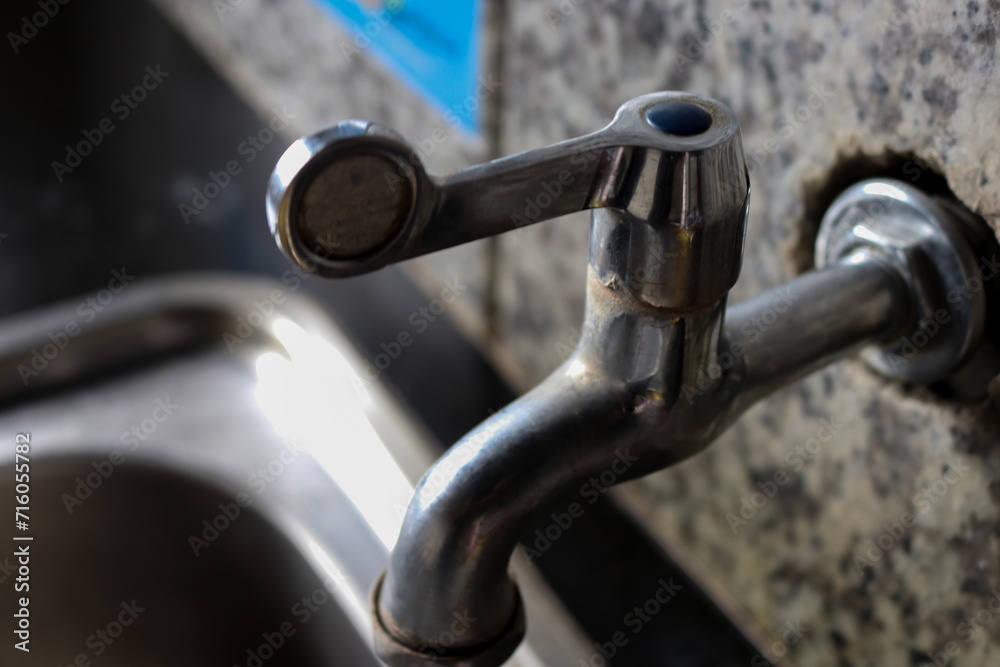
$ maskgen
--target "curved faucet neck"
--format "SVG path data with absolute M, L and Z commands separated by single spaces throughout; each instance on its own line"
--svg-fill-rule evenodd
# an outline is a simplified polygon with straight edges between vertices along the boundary
M 628 294 L 602 284 L 592 267 L 589 271 L 586 328 L 576 351 L 538 387 L 492 416 L 454 445 L 423 479 L 408 510 L 378 601 L 378 621 L 393 637 L 407 645 L 429 647 L 458 612 L 477 619 L 450 648 L 452 652 L 494 642 L 508 631 L 521 603 L 506 568 L 524 526 L 535 510 L 611 470 L 617 482 L 639 477 L 687 457 L 712 440 L 706 432 L 721 407 L 708 399 L 696 416 L 683 405 L 685 383 L 693 383 L 710 370 L 721 336 L 725 299 L 686 313 L 640 304 Z M 714 396 L 724 396 L 725 377 L 710 388 Z

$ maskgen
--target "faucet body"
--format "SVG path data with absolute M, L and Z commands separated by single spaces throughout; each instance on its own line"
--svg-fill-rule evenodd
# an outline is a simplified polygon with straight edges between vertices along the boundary
M 602 284 L 592 266 L 589 271 L 585 325 L 577 349 L 541 384 L 475 428 L 445 454 L 414 495 L 378 598 L 378 620 L 390 633 L 412 646 L 441 647 L 433 641 L 452 622 L 455 611 L 478 620 L 462 637 L 465 649 L 503 637 L 520 613 L 516 588 L 507 572 L 509 558 L 525 525 L 535 510 L 611 470 L 617 483 L 640 477 L 682 461 L 704 449 L 760 398 L 845 354 L 898 332 L 909 302 L 906 286 L 886 263 L 870 260 L 840 264 L 806 276 L 726 311 L 725 298 L 688 313 L 648 307 Z M 761 321 L 774 313 L 780 316 L 768 326 Z
M 523 528 L 535 510 L 611 470 L 616 483 L 646 475 L 698 454 L 762 397 L 843 356 L 867 347 L 873 368 L 905 381 L 934 381 L 970 364 L 984 324 L 982 299 L 963 309 L 948 304 L 947 293 L 975 276 L 976 258 L 952 211 L 900 183 L 870 182 L 856 185 L 833 204 L 822 225 L 817 246 L 817 269 L 744 303 L 727 308 L 728 293 L 739 275 L 749 197 L 749 182 L 736 118 L 726 106 L 695 94 L 657 93 L 626 102 L 607 128 L 591 135 L 473 168 L 442 180 L 428 177 L 404 145 L 385 127 L 352 121 L 293 145 L 274 171 L 267 207 L 277 241 L 292 259 L 321 275 L 347 275 L 585 208 L 592 212 L 585 323 L 576 351 L 540 385 L 479 425 L 452 447 L 423 479 L 410 504 L 388 569 L 373 593 L 373 623 L 378 654 L 389 665 L 438 664 L 485 667 L 504 663 L 524 633 L 524 609 L 507 565 Z M 316 188 L 372 201 L 363 210 L 364 229 L 340 212 L 317 205 Z M 913 355 L 900 346 L 944 310 L 951 319 Z M 378 164 L 388 182 L 353 191 L 357 175 Z M 472 621 L 458 637 L 447 632 L 458 617 Z M 549 205 L 529 210 L 541 191 L 549 194 Z

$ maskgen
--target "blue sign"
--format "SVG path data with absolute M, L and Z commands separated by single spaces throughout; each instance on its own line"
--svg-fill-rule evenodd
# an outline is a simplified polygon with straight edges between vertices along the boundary
M 480 130 L 480 108 L 485 94 L 492 92 L 488 83 L 479 82 L 479 68 L 481 41 L 481 0 L 319 0 L 345 25 L 351 37 L 339 45 L 340 54 L 349 62 L 370 52 L 443 114 L 447 121 L 467 132 L 477 134 Z

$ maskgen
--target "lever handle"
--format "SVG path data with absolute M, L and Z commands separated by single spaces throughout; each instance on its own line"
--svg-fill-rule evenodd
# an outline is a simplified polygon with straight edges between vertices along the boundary
M 347 121 L 295 142 L 279 160 L 268 186 L 267 211 L 273 235 L 288 257 L 308 270 L 329 277 L 341 277 L 372 271 L 386 265 L 581 210 L 607 208 L 621 212 L 624 221 L 646 225 L 641 242 L 662 256 L 712 266 L 712 293 L 728 291 L 739 272 L 749 187 L 738 124 L 732 111 L 715 100 L 695 94 L 663 92 L 642 96 L 624 103 L 608 126 L 592 134 L 475 166 L 446 177 L 428 176 L 415 151 L 392 130 L 375 122 Z

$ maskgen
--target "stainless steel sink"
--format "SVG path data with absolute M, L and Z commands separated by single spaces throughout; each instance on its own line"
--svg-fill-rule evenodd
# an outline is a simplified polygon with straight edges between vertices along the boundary
M 299 600 L 325 590 L 322 578 L 278 527 L 252 508 L 244 508 L 212 546 L 195 558 L 187 540 L 205 519 L 220 515 L 220 505 L 233 508 L 234 498 L 218 487 L 166 467 L 134 462 L 116 471 L 70 516 L 61 497 L 94 472 L 91 458 L 63 456 L 39 460 L 33 482 L 32 523 L 38 526 L 32 546 L 33 612 L 32 664 L 66 664 L 82 653 L 105 665 L 245 665 L 273 654 L 268 664 L 309 665 L 378 665 L 337 604 L 316 605 L 315 614 Z M 13 481 L 0 486 L 4 498 L 14 496 Z M 8 469 L 3 470 L 4 479 L 14 480 Z M 316 597 L 328 603 L 325 592 Z
M 421 430 L 379 385 L 358 390 L 352 382 L 357 358 L 339 330 L 311 302 L 274 281 L 200 276 L 131 286 L 54 354 L 52 335 L 76 319 L 76 301 L 8 321 L 0 328 L 0 438 L 9 441 L 0 470 L 0 506 L 13 516 L 15 434 L 31 433 L 29 529 L 16 532 L 30 548 L 30 653 L 23 654 L 4 641 L 1 664 L 100 665 L 379 665 L 370 648 L 368 590 L 385 564 L 413 484 L 433 454 Z M 545 617 L 533 619 L 550 659 L 541 660 L 530 642 L 511 665 L 571 664 L 583 641 L 528 572 L 523 574 Z M 37 350 L 48 360 L 37 375 L 25 374 Z

